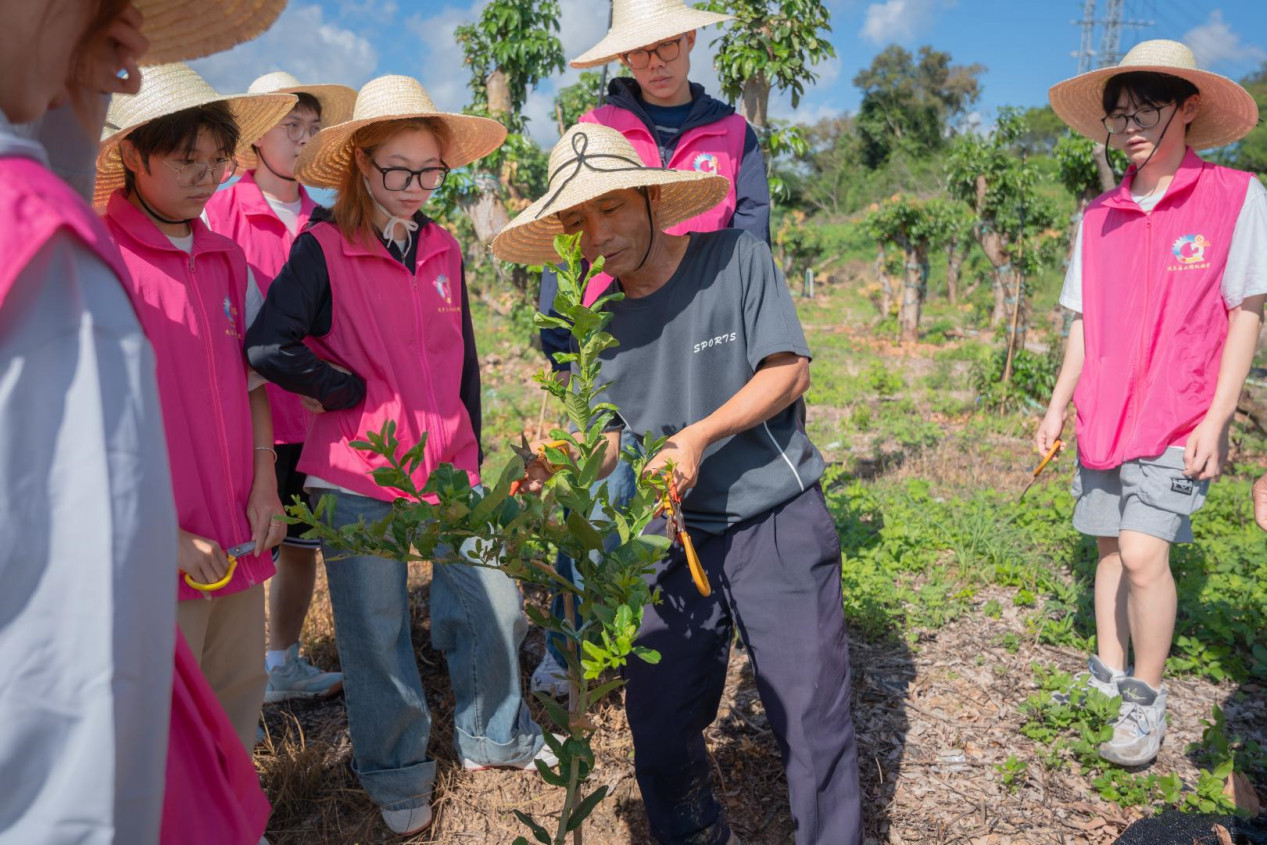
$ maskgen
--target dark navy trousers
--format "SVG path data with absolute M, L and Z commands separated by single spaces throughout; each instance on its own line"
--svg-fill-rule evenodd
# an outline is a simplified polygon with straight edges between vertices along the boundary
M 632 656 L 626 670 L 626 708 L 635 747 L 635 769 L 654 837 L 665 845 L 723 845 L 731 835 L 714 792 L 703 730 L 715 720 L 723 691 L 733 631 L 739 631 L 751 660 L 758 690 L 783 759 L 798 845 L 857 845 L 863 840 L 855 737 L 850 711 L 850 666 L 842 606 L 840 541 L 818 484 L 792 500 L 716 535 L 691 534 L 714 591 L 704 599 L 694 587 L 681 548 L 676 546 L 651 576 L 651 585 L 661 590 L 662 604 L 647 606 L 638 643 L 659 652 L 662 660 L 653 666 Z M 663 520 L 656 520 L 647 531 L 663 530 Z

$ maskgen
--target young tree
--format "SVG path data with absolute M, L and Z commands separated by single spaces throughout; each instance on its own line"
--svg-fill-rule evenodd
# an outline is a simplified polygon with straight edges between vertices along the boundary
M 769 95 L 772 89 L 790 91 L 793 108 L 798 105 L 807 84 L 818 79 L 813 66 L 837 54 L 825 35 L 831 32 L 830 13 L 822 0 L 709 0 L 705 7 L 710 11 L 734 15 L 735 19 L 712 44 L 718 45 L 716 63 L 723 94 L 733 102 L 742 98 L 744 115 L 762 136 L 766 133 Z
M 967 204 L 975 215 L 974 236 L 994 269 L 995 303 L 990 325 L 1008 324 L 1009 347 L 1023 348 L 1028 320 L 1022 279 L 1033 274 L 1050 255 L 1050 248 L 1039 250 L 1036 238 L 1027 250 L 1023 241 L 1036 233 L 1050 231 L 1056 219 L 1054 205 L 1036 191 L 1038 176 L 1016 149 L 1016 142 L 1026 129 L 1016 109 L 1001 109 L 996 128 L 988 136 L 962 135 L 952 144 L 948 158 L 948 190 L 953 197 Z
M 980 92 L 979 75 L 985 71 L 984 65 L 952 65 L 950 54 L 925 46 L 920 48 L 917 61 L 911 53 L 897 45 L 891 45 L 875 57 L 869 67 L 859 72 L 853 81 L 863 96 L 856 121 L 864 146 L 864 160 L 869 168 L 879 167 L 901 146 L 918 155 L 926 155 L 942 147 L 959 119 L 978 99 Z
M 974 218 L 971 210 L 964 203 L 943 197 L 939 197 L 929 201 L 931 212 L 937 222 L 939 233 L 938 242 L 946 252 L 947 262 L 947 297 L 950 304 L 955 305 L 958 301 L 962 266 L 973 243 L 973 228 Z
M 921 200 L 905 195 L 898 195 L 884 202 L 866 218 L 867 229 L 882 247 L 886 244 L 895 244 L 901 249 L 903 256 L 903 286 L 899 307 L 900 340 L 904 343 L 917 342 L 923 305 L 927 295 L 929 268 L 929 253 L 941 240 L 944 234 L 944 221 L 941 216 L 948 210 L 945 204 Z
M 602 85 L 603 75 L 600 71 L 586 70 L 581 73 L 577 82 L 558 90 L 553 100 L 560 136 L 564 134 L 568 128 L 576 124 L 582 115 L 598 106 L 603 96 Z

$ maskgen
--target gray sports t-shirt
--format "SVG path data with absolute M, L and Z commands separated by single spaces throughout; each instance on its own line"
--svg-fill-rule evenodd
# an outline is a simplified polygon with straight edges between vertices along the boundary
M 765 358 L 785 351 L 809 358 L 809 350 L 784 278 L 767 245 L 742 230 L 695 233 L 677 270 L 664 286 L 648 296 L 609 304 L 614 316 L 608 330 L 621 344 L 601 355 L 601 380 L 610 382 L 603 397 L 619 406 L 624 424 L 637 435 L 669 435 L 710 415 L 744 387 Z M 800 400 L 765 423 L 712 445 L 704 454 L 697 486 L 685 495 L 684 510 L 690 527 L 714 534 L 790 500 L 817 482 L 825 469 L 823 459 L 804 432 L 804 403 Z

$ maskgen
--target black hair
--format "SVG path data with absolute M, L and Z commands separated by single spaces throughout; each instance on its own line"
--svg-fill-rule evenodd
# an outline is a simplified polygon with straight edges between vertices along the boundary
M 313 95 L 307 92 L 296 92 L 297 101 L 291 111 L 307 111 L 315 114 L 319 120 L 322 116 L 322 106 L 320 100 Z
M 1186 79 L 1163 73 L 1142 71 L 1136 71 L 1114 75 L 1106 83 L 1102 98 L 1102 105 L 1105 116 L 1116 112 L 1121 95 L 1125 92 L 1130 100 L 1137 105 L 1157 107 L 1173 104 L 1180 106 L 1191 97 L 1199 94 L 1199 89 Z
M 228 106 L 220 101 L 186 109 L 154 119 L 130 133 L 126 140 L 132 143 L 148 172 L 148 160 L 151 155 L 164 155 L 177 151 L 190 154 L 196 146 L 199 133 L 204 129 L 210 132 L 218 147 L 230 158 L 234 157 L 240 137 L 240 130 Z M 125 186 L 129 192 L 133 189 L 135 176 L 131 170 L 125 167 Z

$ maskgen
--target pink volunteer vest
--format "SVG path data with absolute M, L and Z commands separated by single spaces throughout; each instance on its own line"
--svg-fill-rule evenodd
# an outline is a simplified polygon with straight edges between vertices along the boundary
M 1079 461 L 1088 468 L 1109 469 L 1136 458 L 1157 456 L 1171 445 L 1182 445 L 1207 412 L 1214 396 L 1229 319 L 1220 288 L 1235 225 L 1246 196 L 1250 174 L 1206 163 L 1189 149 L 1169 188 L 1152 213 L 1146 215 L 1130 197 L 1131 173 L 1117 189 L 1100 197 L 1088 207 L 1083 220 L 1083 316 L 1086 351 L 1084 368 L 1075 393 Z
M 333 307 L 332 330 L 322 338 L 309 338 L 309 345 L 322 357 L 357 373 L 366 383 L 366 400 L 354 408 L 314 415 L 298 469 L 369 498 L 390 501 L 405 494 L 377 486 L 370 473 L 387 463 L 349 445 L 370 431 L 378 432 L 389 419 L 397 422 L 397 436 L 407 449 L 426 435 L 425 457 L 412 479 L 421 490 L 434 468 L 445 462 L 468 472 L 472 484 L 479 484 L 478 443 L 460 392 L 464 356 L 460 250 L 454 238 L 438 224 L 429 223 L 414 234 L 419 239 L 416 269 L 412 274 L 378 242 L 370 249 L 344 239 L 336 226 L 325 221 L 308 229 L 322 248 L 329 274 Z
M 719 121 L 690 129 L 682 135 L 667 165 L 668 169 L 691 170 L 725 176 L 731 184 L 725 198 L 718 206 L 664 230 L 669 234 L 678 235 L 694 232 L 715 231 L 729 227 L 737 206 L 736 183 L 742 161 L 748 122 L 741 116 L 732 114 Z M 645 165 L 652 167 L 665 167 L 657 141 L 639 118 L 626 109 L 611 105 L 606 105 L 582 115 L 580 121 L 608 126 L 621 132 L 634 148 Z M 590 282 L 585 292 L 584 303 L 589 306 L 604 293 L 612 280 L 607 274 L 598 274 Z
M 262 294 L 266 295 L 273 280 L 286 262 L 295 238 L 270 207 L 251 172 L 247 172 L 241 179 L 228 188 L 217 192 L 206 205 L 206 216 L 211 230 L 232 240 L 243 250 Z M 299 397 L 270 383 L 266 386 L 272 413 L 275 444 L 302 443 L 306 434 L 309 416 Z M 300 186 L 301 209 L 298 220 L 298 232 L 305 228 L 316 205 L 304 188 Z
M 194 245 L 192 256 L 175 247 L 142 212 L 130 204 L 120 190 L 110 197 L 104 221 L 120 249 L 129 274 L 122 280 L 146 334 L 156 351 L 159 389 L 180 528 L 215 541 L 226 549 L 253 539 L 246 510 L 254 478 L 253 432 L 247 387 L 247 366 L 242 349 L 247 262 L 240 249 L 196 220 L 192 222 Z M 266 580 L 274 571 L 270 554 L 241 556 L 231 583 L 213 595 L 229 595 Z M 179 581 L 181 601 L 204 596 L 188 587 Z

